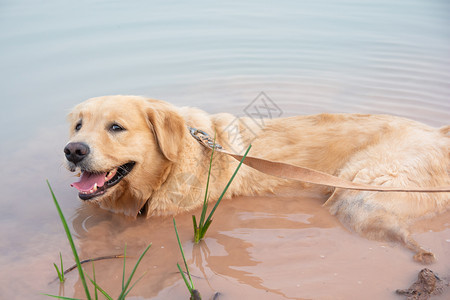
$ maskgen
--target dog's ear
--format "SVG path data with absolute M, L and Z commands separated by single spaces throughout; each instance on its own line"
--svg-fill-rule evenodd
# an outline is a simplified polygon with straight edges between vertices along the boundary
M 169 107 L 169 104 L 158 101 L 149 102 L 151 107 L 147 107 L 146 112 L 149 123 L 149 125 L 153 131 L 159 147 L 162 153 L 168 160 L 173 162 L 177 160 L 178 153 L 186 128 L 185 122 L 181 115 Z

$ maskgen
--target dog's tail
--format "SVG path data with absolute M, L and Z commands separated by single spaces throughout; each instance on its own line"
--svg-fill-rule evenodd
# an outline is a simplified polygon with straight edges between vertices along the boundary
M 450 137 L 450 125 L 442 127 L 439 129 L 441 133 L 445 136 Z

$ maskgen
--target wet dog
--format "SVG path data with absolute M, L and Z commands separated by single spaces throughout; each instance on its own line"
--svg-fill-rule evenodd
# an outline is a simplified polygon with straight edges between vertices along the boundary
M 102 208 L 132 216 L 170 215 L 194 209 L 202 205 L 207 172 L 211 153 L 197 142 L 189 133 L 188 126 L 200 129 L 216 137 L 216 141 L 229 150 L 240 149 L 251 141 L 252 145 L 251 156 L 303 166 L 325 172 L 358 183 L 383 186 L 408 187 L 425 187 L 446 186 L 450 184 L 450 126 L 438 129 L 407 119 L 387 115 L 325 114 L 264 120 L 264 127 L 248 118 L 237 118 L 227 113 L 211 115 L 196 108 L 179 108 L 165 102 L 134 96 L 107 96 L 90 99 L 76 106 L 68 117 L 70 124 L 70 141 L 64 149 L 68 170 L 81 172 L 81 179 L 73 184 L 82 200 L 96 203 Z M 324 205 L 348 227 L 368 238 L 398 241 L 415 252 L 414 260 L 428 264 L 434 260 L 434 255 L 420 247 L 410 236 L 408 226 L 414 219 L 431 216 L 449 209 L 450 193 L 382 193 L 329 189 L 330 196 Z M 269 176 L 243 165 L 226 194 L 230 197 L 236 195 L 251 195 L 274 192 L 276 188 L 293 183 L 287 180 Z M 238 164 L 233 158 L 217 153 L 212 164 L 212 177 L 215 183 L 210 186 L 210 199 L 217 199 Z M 233 135 L 229 133 L 233 123 Z

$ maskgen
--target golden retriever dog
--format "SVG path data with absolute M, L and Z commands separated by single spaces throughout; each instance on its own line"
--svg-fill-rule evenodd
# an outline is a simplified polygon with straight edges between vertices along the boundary
M 191 135 L 188 126 L 205 131 L 228 150 L 241 149 L 242 145 L 252 141 L 251 156 L 312 168 L 355 182 L 379 186 L 408 187 L 432 187 L 449 185 L 450 155 L 450 126 L 438 129 L 407 119 L 386 115 L 324 114 L 264 120 L 264 127 L 249 118 L 238 118 L 226 113 L 212 115 L 195 108 L 179 108 L 164 102 L 136 96 L 107 96 L 90 99 L 76 106 L 68 117 L 70 124 L 70 140 L 64 149 L 68 170 L 81 172 L 81 179 L 72 185 L 79 190 L 79 198 L 111 211 L 131 216 L 171 215 L 192 210 L 202 205 L 211 151 L 198 143 Z M 449 209 L 450 193 L 367 192 L 328 188 L 329 197 L 324 206 L 344 224 L 355 232 L 372 239 L 398 241 L 414 252 L 416 262 L 431 263 L 435 256 L 421 247 L 410 236 L 408 226 L 414 219 L 431 216 Z M 243 164 L 227 193 L 227 196 L 264 194 L 294 182 L 266 175 Z M 214 180 L 210 186 L 210 199 L 217 199 L 239 162 L 221 152 L 214 155 L 211 175 Z M 228 128 L 232 122 L 238 131 L 231 140 Z

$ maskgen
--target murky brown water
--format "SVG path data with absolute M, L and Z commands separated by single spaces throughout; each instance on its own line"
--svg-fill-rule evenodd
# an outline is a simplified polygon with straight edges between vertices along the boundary
M 106 1 L 74 2 L 17 0 L 0 3 L 0 89 L 1 93 L 0 202 L 0 299 L 49 299 L 41 293 L 85 298 L 76 271 L 69 273 L 63 286 L 54 281 L 56 274 L 52 264 L 58 262 L 60 251 L 66 267 L 74 263 L 70 249 L 45 182 L 49 178 L 68 220 L 82 259 L 122 253 L 126 243 L 130 257 L 127 261 L 127 274 L 147 244 L 153 243 L 134 278 L 146 274 L 130 294 L 130 299 L 188 299 L 188 292 L 175 265 L 181 261 L 171 218 L 129 219 L 81 203 L 69 185 L 73 179 L 62 163 L 66 132 L 65 115 L 73 105 L 89 97 L 107 94 L 141 94 L 169 101 L 178 105 L 196 106 L 212 113 L 223 111 L 242 116 L 245 108 L 262 90 L 279 106 L 285 116 L 326 112 L 386 113 L 408 117 L 435 126 L 450 125 L 450 7 L 446 1 L 365 1 L 347 0 L 286 3 L 253 1 L 214 4 L 204 1 L 184 3 L 136 1 Z M 324 196 L 317 190 L 291 190 L 264 197 L 243 197 L 223 200 L 205 240 L 194 246 L 191 214 L 177 216 L 176 220 L 196 288 L 209 300 L 218 291 L 221 299 L 402 299 L 394 294 L 395 289 L 410 287 L 422 266 L 412 261 L 412 253 L 398 245 L 367 240 L 348 231 L 322 207 Z M 443 277 L 450 276 L 450 212 L 430 220 L 421 221 L 413 225 L 414 239 L 435 253 L 439 260 L 430 268 Z M 97 281 L 116 298 L 121 285 L 122 259 L 95 262 Z M 90 275 L 92 265 L 88 264 L 84 267 Z M 449 290 L 442 298 L 450 299 Z
M 243 297 L 267 299 L 399 299 L 394 293 L 395 289 L 409 287 L 422 267 L 412 261 L 410 252 L 397 245 L 369 241 L 347 231 L 320 206 L 325 198 L 318 196 L 318 190 L 263 197 L 240 197 L 223 202 L 205 240 L 196 246 L 192 241 L 192 223 L 190 214 L 176 216 L 177 224 L 196 289 L 200 290 L 205 299 L 210 299 L 216 292 L 220 293 L 220 299 L 239 299 Z M 73 220 L 73 227 L 79 237 L 78 242 L 81 257 L 88 258 L 122 253 L 125 243 L 130 256 L 137 257 L 148 243 L 152 241 L 152 247 L 143 261 L 136 278 L 147 272 L 142 281 L 135 288 L 131 294 L 141 298 L 172 299 L 187 299 L 187 291 L 176 268 L 176 262 L 182 263 L 175 236 L 171 218 L 153 218 L 149 220 L 131 220 L 109 214 L 92 207 L 84 206 L 78 210 Z M 416 240 L 434 251 L 440 261 L 431 267 L 438 274 L 449 275 L 450 258 L 450 212 L 430 221 L 417 223 L 414 228 Z M 96 262 L 95 267 L 99 284 L 113 295 L 120 294 L 122 259 Z M 64 286 L 64 294 L 82 298 L 84 291 L 74 271 Z M 60 283 L 54 282 L 46 286 L 46 292 L 60 294 Z M 127 272 L 137 260 L 129 258 Z M 88 274 L 91 266 L 87 266 Z

